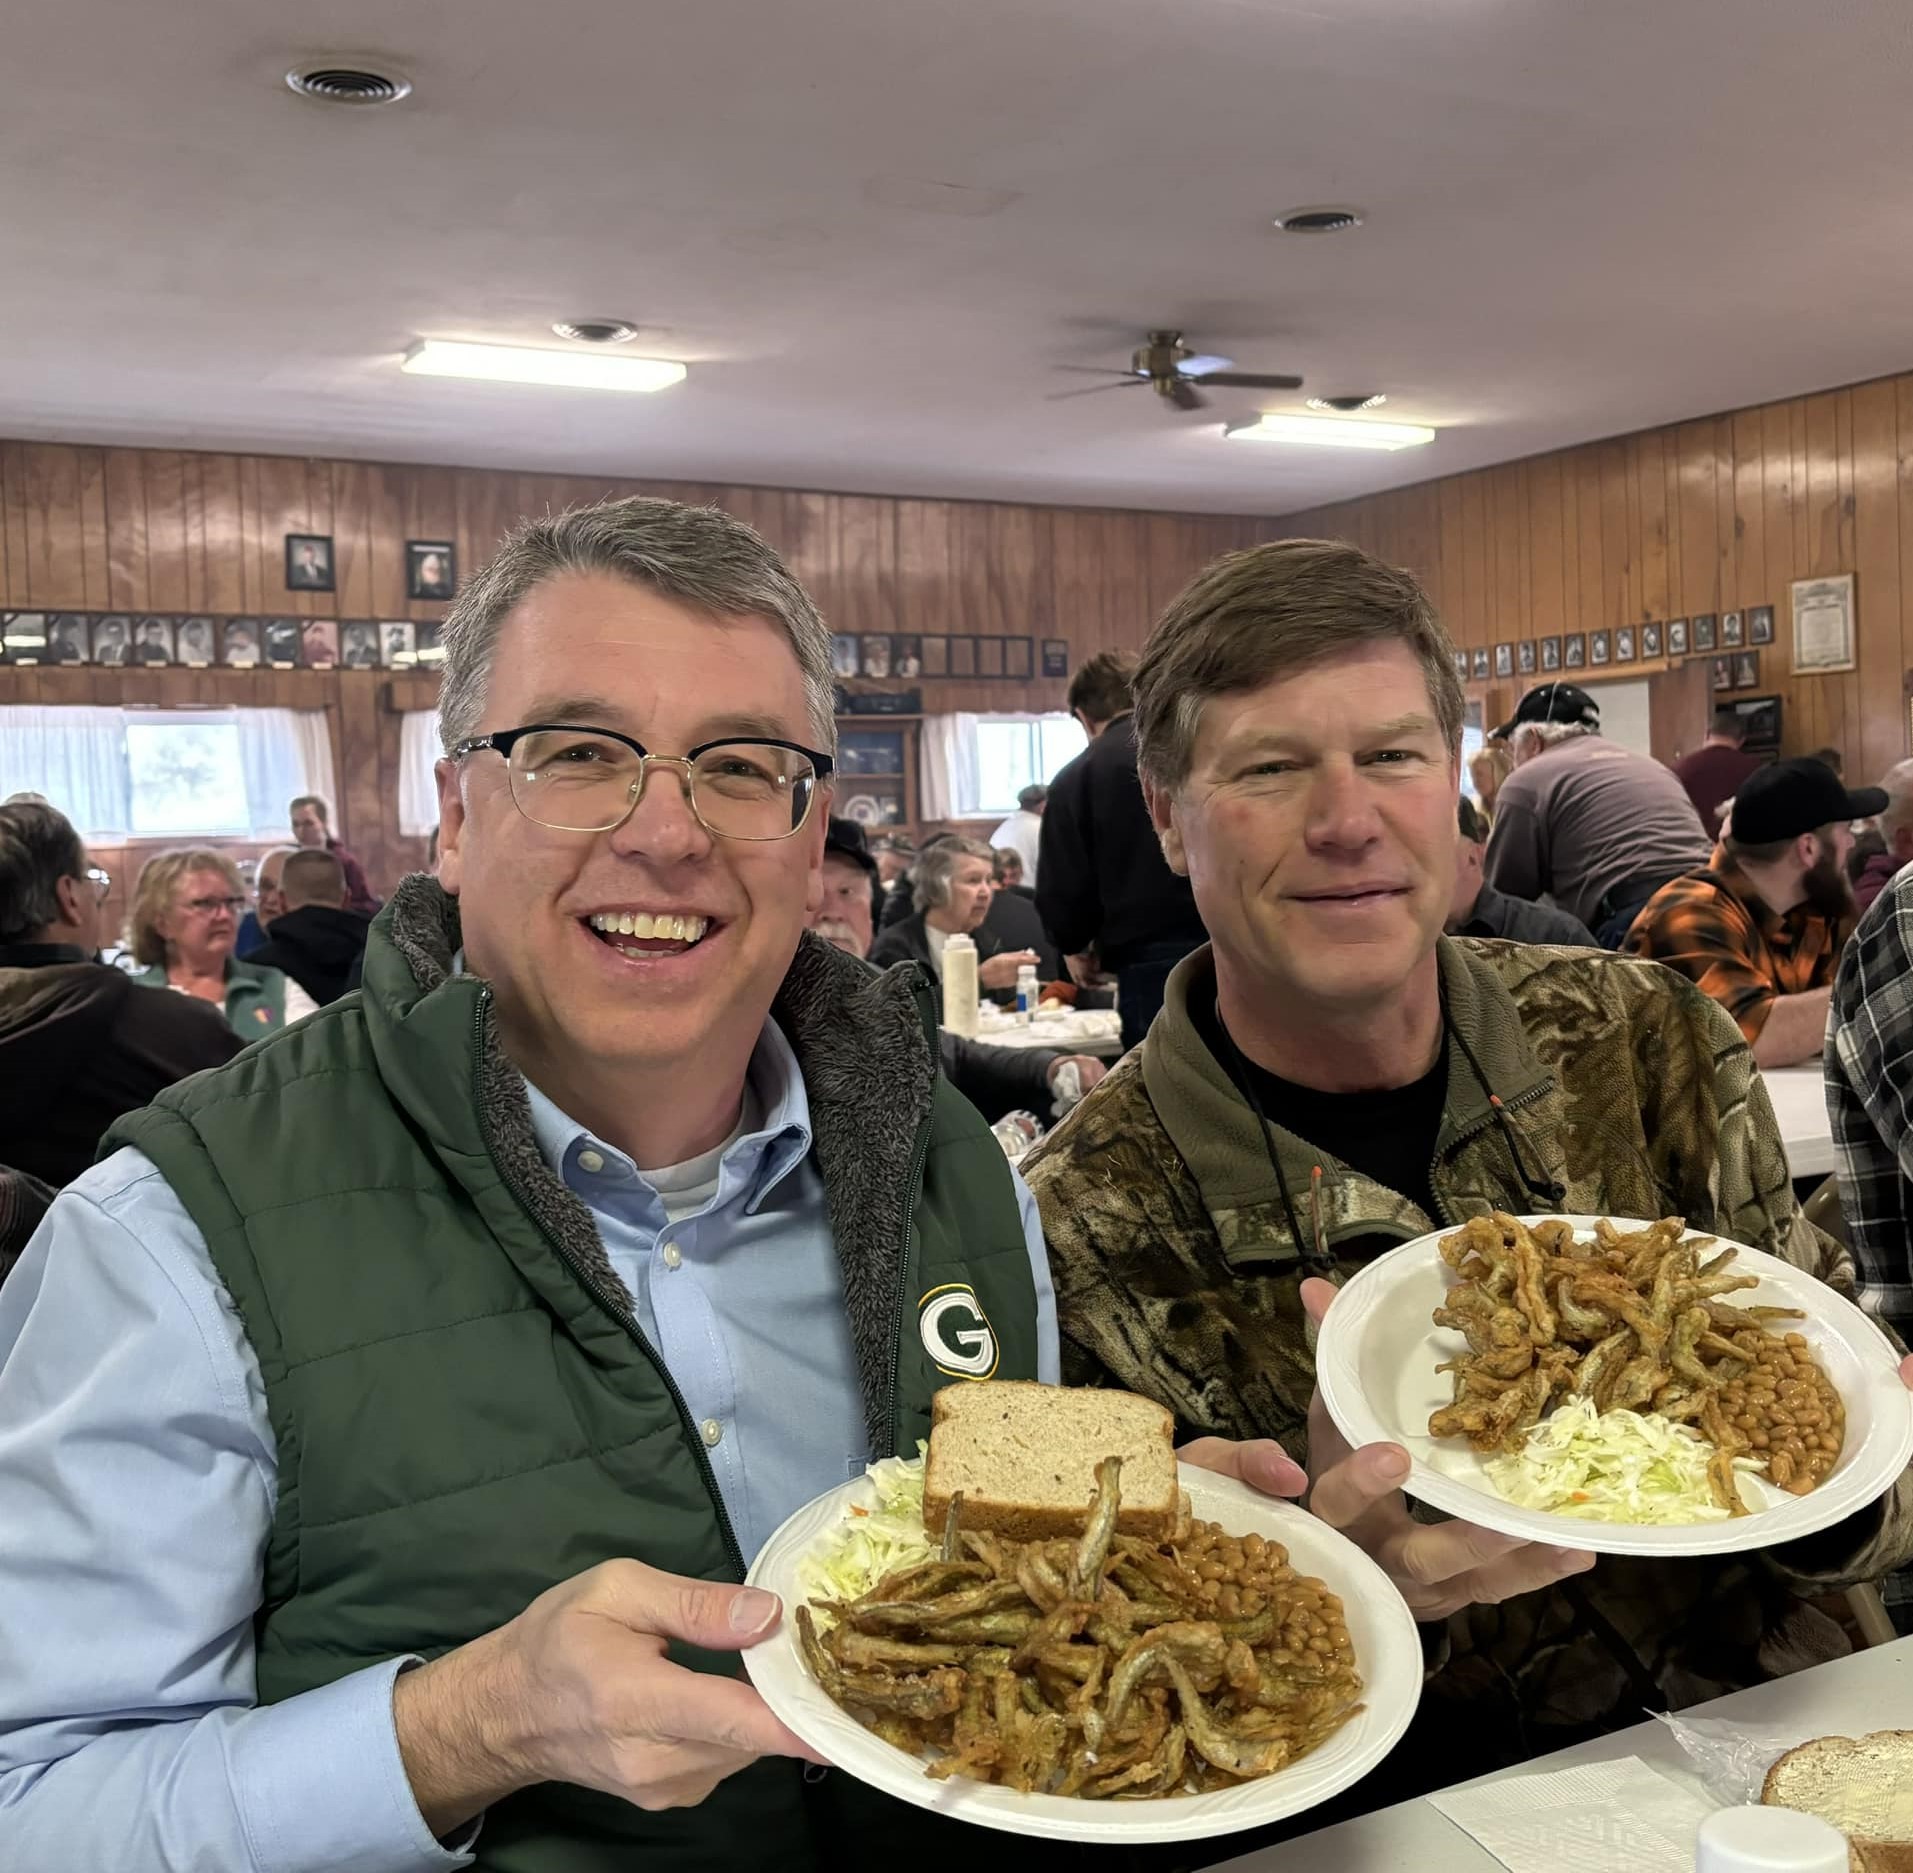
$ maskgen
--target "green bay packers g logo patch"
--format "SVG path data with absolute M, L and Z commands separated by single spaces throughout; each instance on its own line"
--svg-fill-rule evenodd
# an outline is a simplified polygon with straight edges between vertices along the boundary
M 997 1367 L 999 1355 L 997 1339 L 969 1284 L 950 1284 L 929 1291 L 919 1302 L 919 1331 L 922 1344 L 936 1368 L 948 1376 L 976 1380 L 990 1379 Z

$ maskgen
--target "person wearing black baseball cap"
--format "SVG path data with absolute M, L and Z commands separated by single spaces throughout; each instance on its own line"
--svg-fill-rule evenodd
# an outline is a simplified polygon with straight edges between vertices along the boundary
M 1746 780 L 1733 800 L 1731 826 L 1714 865 L 1666 884 L 1646 905 L 1628 933 L 1625 950 L 1683 972 L 1734 1016 L 1761 1067 L 1788 1066 L 1818 1056 L 1824 1043 L 1834 973 L 1853 920 L 1854 902 L 1845 864 L 1854 842 L 1849 822 L 1882 812 L 1888 798 L 1881 788 L 1847 789 L 1825 764 L 1807 757 L 1767 765 Z
M 1603 948 L 1617 948 L 1638 911 L 1665 882 L 1707 864 L 1712 845 L 1684 789 L 1667 767 L 1601 736 L 1599 707 L 1591 693 L 1572 683 L 1550 682 L 1531 689 L 1496 735 L 1505 735 L 1516 767 L 1500 788 L 1483 872 L 1488 886 L 1510 897 L 1535 901 L 1545 896 L 1589 928 Z

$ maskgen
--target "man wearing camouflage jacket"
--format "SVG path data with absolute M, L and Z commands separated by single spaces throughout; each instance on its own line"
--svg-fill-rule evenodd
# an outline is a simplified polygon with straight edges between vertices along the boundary
M 1276 1439 L 1319 1475 L 1348 1453 L 1314 1397 L 1313 1328 L 1336 1283 L 1394 1244 L 1487 1210 L 1683 1217 L 1805 1267 L 1850 1295 L 1851 1260 L 1800 1216 L 1765 1090 L 1734 1022 L 1682 978 L 1651 964 L 1579 950 L 1448 939 L 1440 934 L 1452 878 L 1461 699 L 1447 643 L 1415 582 L 1349 547 L 1287 541 L 1218 563 L 1174 603 L 1150 643 L 1136 688 L 1145 785 L 1170 864 L 1189 875 L 1213 943 L 1181 964 L 1147 1039 L 1022 1166 L 1041 1204 L 1057 1290 L 1066 1382 L 1117 1384 L 1155 1397 L 1189 1434 Z M 1846 1651 L 1849 1639 L 1825 1602 L 1842 1587 L 1881 1576 L 1913 1554 L 1913 1488 L 1905 1476 L 1883 1500 L 1826 1533 L 1783 1548 L 1693 1561 L 1508 1555 L 1505 1540 L 1453 1523 L 1414 1532 L 1406 1506 L 1342 1508 L 1326 1478 L 1311 1503 L 1383 1561 L 1422 1620 L 1432 1668 L 1420 1718 L 1393 1764 L 1394 1792 L 1446 1783 Z M 1406 1459 L 1382 1445 L 1355 1457 L 1378 1466 Z M 1463 1558 L 1434 1565 L 1432 1541 Z

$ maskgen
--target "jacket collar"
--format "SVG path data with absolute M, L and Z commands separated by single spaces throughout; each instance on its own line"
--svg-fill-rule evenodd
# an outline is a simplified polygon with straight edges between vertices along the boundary
M 809 1110 L 812 1152 L 824 1183 L 872 1448 L 888 1448 L 887 1415 L 904 1244 L 915 1199 L 917 1147 L 930 1114 L 937 1076 L 936 1024 L 930 986 L 915 964 L 882 973 L 805 933 L 770 1011 L 796 1060 Z M 488 983 L 454 969 L 462 941 L 457 902 L 430 876 L 406 878 L 373 924 L 364 970 L 366 1016 L 382 1075 L 395 1098 L 418 1118 L 454 1176 L 471 1188 L 490 1187 L 499 1172 L 542 1231 L 609 1293 L 629 1298 L 609 1262 L 587 1206 L 552 1173 L 538 1142 L 522 1075 L 499 1043 Z M 447 1065 L 477 1091 L 460 1099 L 447 1092 Z
M 25 943 L 0 944 L 0 968 L 28 968 L 96 962 L 97 958 L 77 945 Z
M 1254 1115 L 1189 1018 L 1191 1001 L 1216 995 L 1213 954 L 1206 945 L 1179 964 L 1169 978 L 1163 1008 L 1142 1046 L 1142 1073 L 1152 1104 L 1201 1193 L 1227 1258 L 1236 1263 L 1299 1258 Z M 1469 946 L 1441 937 L 1436 951 L 1449 1034 L 1447 1087 L 1436 1162 L 1496 1122 L 1490 1093 L 1508 1110 L 1537 1100 L 1553 1089 L 1553 1078 L 1528 1044 L 1514 1000 L 1488 963 Z M 1315 1226 L 1309 1212 L 1315 1167 L 1324 1169 L 1322 1232 L 1330 1244 L 1360 1236 L 1420 1234 L 1434 1223 L 1403 1196 L 1341 1167 L 1300 1135 L 1271 1124 L 1277 1159 L 1303 1229 Z M 1513 1121 L 1527 1162 L 1544 1178 L 1563 1175 L 1552 1126 L 1541 1132 Z

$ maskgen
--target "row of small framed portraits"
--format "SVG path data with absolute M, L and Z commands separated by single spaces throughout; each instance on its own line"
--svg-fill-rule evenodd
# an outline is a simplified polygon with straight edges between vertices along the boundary
M 444 656 L 438 624 L 407 621 L 346 621 L 261 617 L 227 618 L 72 613 L 0 612 L 0 662 L 10 665 L 230 668 L 409 670 L 438 665 Z
M 1043 639 L 1035 638 L 936 634 L 848 633 L 832 636 L 832 669 L 837 678 L 904 679 L 947 677 L 1029 679 L 1039 671 L 1044 678 L 1063 678 L 1069 675 L 1069 646 L 1066 639 Z
M 1502 643 L 1453 652 L 1457 675 L 1465 682 L 1530 676 L 1564 670 L 1621 666 L 1695 654 L 1775 643 L 1774 607 L 1763 605 L 1747 609 L 1603 630 Z M 1715 688 L 1739 686 L 1716 683 Z

